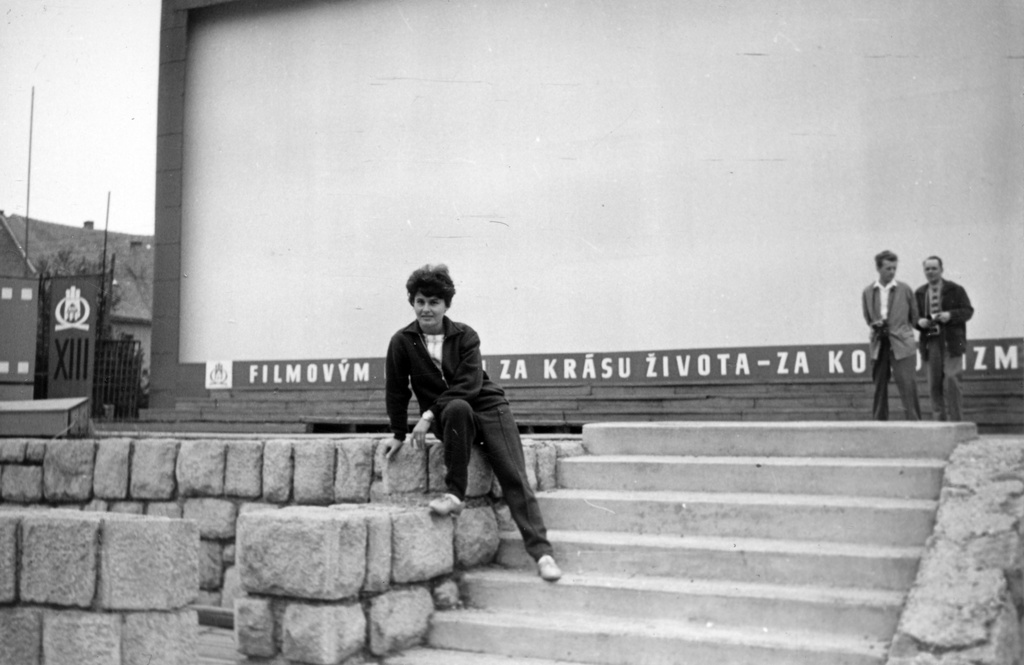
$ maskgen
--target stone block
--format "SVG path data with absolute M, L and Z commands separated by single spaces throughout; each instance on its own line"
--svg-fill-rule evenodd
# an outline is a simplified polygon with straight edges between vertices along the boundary
M 290 603 L 285 610 L 282 627 L 282 653 L 287 660 L 316 665 L 334 665 L 362 651 L 366 640 L 366 619 L 359 604 L 308 605 L 301 603 Z
M 262 488 L 264 502 L 283 503 L 289 500 L 291 493 L 293 470 L 293 442 L 286 440 L 269 440 L 264 443 L 263 453 Z
M 486 459 L 481 446 L 473 445 L 470 450 L 470 459 L 467 469 L 467 482 L 466 497 L 480 497 L 489 493 L 494 482 L 494 477 L 489 464 Z M 428 462 L 429 492 L 446 492 L 448 488 L 445 479 L 447 469 L 444 460 L 443 444 L 436 440 L 428 451 Z
M 121 665 L 122 615 L 68 610 L 44 610 L 43 615 L 43 662 L 47 665 Z
M 944 476 L 944 485 L 976 490 L 996 480 L 1014 477 L 1020 479 L 1021 471 L 1024 467 L 1024 450 L 1016 440 L 979 439 L 974 441 L 963 443 L 956 447 L 951 454 Z
M 98 513 L 108 512 L 110 506 L 109 502 L 102 499 L 95 499 L 94 499 L 84 506 L 83 506 L 82 510 L 86 512 L 100 512 Z
M 189 440 L 181 443 L 176 460 L 176 473 L 179 495 L 183 497 L 193 496 L 216 497 L 224 494 L 224 485 L 226 446 L 225 441 L 209 440 Z
M 503 501 L 494 505 L 493 510 L 494 510 L 499 532 L 518 532 L 518 527 L 512 518 L 510 509 Z
M 531 489 L 536 491 L 538 487 L 537 470 L 537 459 L 536 446 L 523 446 L 524 460 L 528 483 Z
M 235 537 L 235 528 L 237 516 L 237 506 L 232 502 L 226 499 L 204 498 L 186 499 L 183 506 L 183 518 L 187 520 L 194 520 L 199 526 L 201 537 L 209 539 L 229 539 Z
M 200 589 L 198 592 L 197 597 L 193 604 L 196 605 L 211 607 L 221 607 L 222 597 L 220 591 L 214 590 L 206 590 Z
M 329 440 L 312 440 L 295 442 L 293 449 L 294 468 L 293 487 L 293 496 L 296 503 L 306 505 L 327 505 L 334 502 L 334 479 L 336 443 Z
M 535 446 L 536 462 L 537 488 L 542 491 L 553 490 L 557 488 L 557 452 L 554 446 L 544 443 L 540 443 Z
M 21 513 L 0 513 L 0 604 L 13 603 L 17 598 L 18 539 Z M 0 659 L 0 663 L 6 662 Z
M 175 472 L 178 442 L 173 440 L 155 439 L 141 439 L 134 442 L 131 464 L 130 485 L 130 494 L 133 499 L 166 500 L 173 498 L 175 491 Z
M 363 590 L 372 593 L 382 592 L 390 586 L 392 554 L 392 520 L 390 512 L 380 511 L 366 512 L 367 536 L 367 550 L 366 573 Z
M 129 469 L 131 446 L 131 441 L 127 439 L 103 439 L 98 442 L 95 461 L 93 483 L 93 492 L 95 497 L 103 499 L 116 500 L 123 500 L 128 497 Z
M 444 460 L 444 448 L 443 443 L 437 440 L 432 440 L 427 450 L 427 459 L 428 491 L 433 492 L 444 492 L 448 489 L 445 478 L 447 469 Z
M 587 454 L 586 450 L 581 440 L 577 439 L 568 440 L 554 441 L 550 443 L 555 447 L 557 459 L 567 457 L 581 456 Z
M 233 608 L 235 599 L 246 597 L 242 587 L 239 572 L 236 566 L 231 566 L 224 569 L 220 606 L 227 608 Z
M 238 652 L 250 656 L 270 658 L 276 656 L 278 652 L 274 639 L 275 627 L 275 618 L 271 603 L 267 598 L 238 598 L 234 603 L 234 630 L 236 647 Z
M 446 574 L 452 571 L 454 559 L 453 548 L 453 520 L 449 517 L 440 517 L 432 515 L 428 509 L 415 509 L 397 512 L 392 515 L 392 581 L 399 584 L 425 581 L 442 574 Z
M 225 544 L 223 551 L 223 560 L 225 565 L 234 564 L 235 562 L 235 553 L 236 549 L 234 544 Z
M 25 455 L 28 441 L 24 439 L 0 439 L 0 464 L 11 464 L 9 463 L 19 464 L 25 461 Z
M 435 586 L 432 592 L 434 607 L 439 610 L 447 610 L 457 608 L 461 606 L 460 591 L 457 583 L 454 580 L 448 579 Z
M 151 502 L 146 505 L 145 513 L 149 516 L 177 519 L 182 518 L 182 506 L 175 502 Z
M 427 490 L 427 449 L 417 449 L 412 443 L 410 435 L 400 450 L 389 460 L 385 453 L 385 446 L 378 445 L 375 452 L 375 468 L 380 468 L 383 482 L 383 493 L 388 494 L 396 494 L 413 492 L 421 493 Z
M 201 540 L 199 555 L 199 570 L 200 588 L 206 590 L 218 589 L 222 586 L 223 564 L 223 547 L 221 543 L 209 540 Z
M 239 515 L 247 514 L 251 512 L 279 510 L 283 507 L 277 504 L 254 502 L 248 502 L 240 505 L 238 511 Z
M 371 484 L 370 489 L 370 503 L 387 503 L 391 501 L 390 495 L 385 491 L 386 489 L 383 480 L 379 479 L 375 479 Z
M 336 464 L 334 490 L 334 498 L 335 502 L 366 503 L 369 499 L 370 485 L 373 479 L 373 460 L 376 441 L 372 439 L 350 439 L 341 441 L 336 444 Z
M 42 610 L 34 607 L 0 607 L 0 663 L 14 665 L 41 665 L 42 629 Z
M 985 640 L 990 626 L 1001 608 L 997 601 L 1007 592 L 1007 583 L 1002 570 L 977 570 L 965 558 L 961 549 L 948 541 L 938 540 L 922 560 L 915 584 L 908 595 L 899 627 L 900 632 L 923 644 L 929 645 L 930 650 L 962 649 Z
M 253 499 L 260 498 L 262 491 L 263 469 L 263 443 L 259 441 L 229 441 L 227 445 L 224 490 L 225 495 L 235 497 Z
M 116 501 L 109 504 L 108 511 L 111 513 L 142 516 L 145 512 L 145 503 L 138 501 Z
M 391 574 L 392 546 L 391 542 L 392 532 L 392 513 L 401 509 L 391 506 L 381 506 L 354 504 L 336 504 L 331 509 L 356 511 L 365 516 L 367 527 L 366 574 L 363 588 L 363 592 L 378 593 L 386 590 L 390 587 Z
M 29 440 L 25 450 L 25 463 L 31 463 L 42 464 L 45 458 L 47 443 L 45 440 Z
M 239 518 L 236 557 L 243 588 L 251 593 L 324 600 L 336 600 L 357 595 L 365 580 L 367 541 L 366 515 L 356 511 L 342 511 L 316 507 L 290 507 L 279 510 L 247 513 Z
M 89 607 L 95 597 L 97 573 L 97 557 L 99 546 L 100 515 L 93 513 L 75 513 L 67 511 L 49 511 L 41 513 L 25 514 L 21 522 L 20 539 L 21 548 L 20 581 L 20 601 L 72 607 Z
M 199 587 L 199 533 L 196 524 L 189 521 L 154 517 L 140 518 L 107 516 L 102 523 L 99 587 L 97 597 L 98 606 L 107 610 L 177 610 L 192 602 Z
M 421 586 L 407 589 L 395 590 L 377 596 L 370 600 L 368 616 L 369 617 L 370 651 L 377 656 L 408 648 L 422 642 L 429 628 L 429 622 L 434 606 L 430 592 Z
M 41 466 L 25 465 L 5 465 L 0 480 L 0 496 L 4 501 L 24 503 L 37 503 L 42 499 L 43 487 L 43 470 Z
M 133 612 L 125 614 L 122 632 L 122 665 L 195 665 L 198 661 L 198 614 L 193 610 L 182 610 L 175 612 Z
M 474 445 L 471 449 L 470 461 L 467 470 L 467 491 L 466 493 L 468 497 L 481 497 L 488 494 L 493 483 L 494 476 L 490 466 L 486 459 L 481 446 Z
M 498 526 L 494 511 L 491 507 L 485 506 L 467 508 L 456 518 L 455 527 L 454 542 L 456 562 L 460 567 L 467 568 L 486 564 L 491 562 L 497 552 L 499 544 Z

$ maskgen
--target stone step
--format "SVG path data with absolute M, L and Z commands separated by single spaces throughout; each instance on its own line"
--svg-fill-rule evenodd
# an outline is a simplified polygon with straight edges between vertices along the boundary
M 697 535 L 894 545 L 921 545 L 931 533 L 937 502 L 928 500 L 809 495 L 790 495 L 757 493 L 645 492 L 566 489 L 536 493 L 546 525 L 552 529 L 632 532 L 650 535 Z
M 922 547 L 896 547 L 767 539 L 678 536 L 650 536 L 618 532 L 569 531 L 549 530 L 548 535 L 560 566 L 566 573 L 620 576 L 644 576 L 731 580 L 741 582 L 907 590 L 914 582 Z M 535 564 L 525 551 L 519 533 L 503 532 L 496 561 L 505 567 L 535 571 Z
M 521 657 L 542 658 L 609 665 L 678 665 L 682 663 L 711 663 L 724 665 L 882 665 L 886 654 L 886 642 L 874 639 L 821 634 L 805 631 L 771 631 L 765 628 L 740 629 L 672 621 L 553 613 L 532 608 L 523 612 L 508 611 L 462 610 L 434 613 L 428 642 L 432 647 Z
M 586 424 L 582 434 L 584 447 L 593 455 L 632 455 L 749 456 L 922 458 L 946 460 L 957 443 L 976 438 L 978 429 L 974 423 L 896 422 L 646 422 Z
M 445 649 L 425 648 L 421 647 L 405 651 L 399 654 L 383 658 L 382 665 L 564 665 L 569 661 L 557 661 L 544 659 L 513 657 L 497 654 L 478 653 Z M 578 660 L 574 665 L 580 665 Z
M 945 461 L 936 459 L 898 459 L 813 457 L 721 457 L 650 455 L 600 455 L 562 458 L 558 464 L 558 486 L 562 488 L 636 491 L 755 492 L 933 499 L 938 497 Z
M 747 583 L 733 581 L 688 579 L 676 577 L 617 577 L 565 574 L 556 586 L 525 572 L 494 568 L 469 571 L 462 578 L 460 587 L 464 601 L 471 607 L 496 611 L 514 611 L 525 607 L 542 608 L 545 613 L 584 613 L 597 616 L 638 619 L 666 619 L 698 625 L 764 628 L 771 633 L 806 630 L 887 640 L 894 633 L 905 598 L 903 592 Z

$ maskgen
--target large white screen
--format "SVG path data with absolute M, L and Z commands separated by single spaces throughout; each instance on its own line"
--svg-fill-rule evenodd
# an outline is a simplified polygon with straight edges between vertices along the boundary
M 1024 310 L 1006 307 L 1008 295 L 1020 302 L 1024 283 L 1022 243 L 1022 9 L 1014 2 L 831 2 L 788 0 L 772 3 L 449 1 L 352 0 L 336 2 L 236 2 L 192 13 L 189 36 L 183 195 L 181 361 L 381 356 L 391 333 L 412 318 L 403 291 L 408 272 L 426 262 L 448 262 L 459 290 L 450 316 L 473 324 L 484 336 L 485 353 L 595 351 L 862 341 L 866 337 L 858 298 L 875 275 L 871 256 L 888 247 L 903 258 L 899 279 L 921 284 L 920 259 L 937 252 L 976 302 L 971 336 L 998 337 L 1024 333 Z

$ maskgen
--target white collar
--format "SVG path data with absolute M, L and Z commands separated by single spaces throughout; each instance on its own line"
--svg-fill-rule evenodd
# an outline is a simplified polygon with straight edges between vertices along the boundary
M 889 284 L 884 286 L 877 280 L 874 282 L 874 287 L 879 289 L 883 291 L 887 291 L 895 287 L 897 283 L 897 280 L 893 279 Z

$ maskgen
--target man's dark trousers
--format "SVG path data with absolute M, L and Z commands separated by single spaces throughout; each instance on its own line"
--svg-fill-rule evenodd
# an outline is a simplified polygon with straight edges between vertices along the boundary
M 881 422 L 889 419 L 888 386 L 890 375 L 895 380 L 906 415 L 907 420 L 920 420 L 920 414 L 915 375 L 917 358 L 913 355 L 899 360 L 894 359 L 891 349 L 891 343 L 887 335 L 883 335 L 880 340 L 879 357 L 873 361 L 872 372 L 874 391 L 873 417 Z
M 465 400 L 456 399 L 447 404 L 432 429 L 444 444 L 444 458 L 447 469 L 446 482 L 449 491 L 461 500 L 465 498 L 468 480 L 468 468 L 471 446 L 481 441 L 484 454 L 501 486 L 503 495 L 523 538 L 526 551 L 536 560 L 542 556 L 552 554 L 552 547 L 546 536 L 546 531 L 536 498 L 529 485 L 518 427 L 508 405 L 476 413 Z
M 958 422 L 962 420 L 962 405 L 963 401 L 961 383 L 963 356 L 950 356 L 942 335 L 934 335 L 927 338 L 927 364 L 929 387 L 933 418 L 939 421 L 949 421 Z

